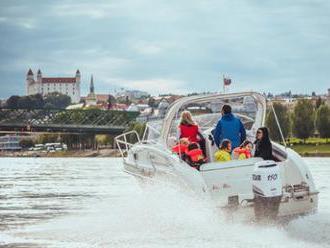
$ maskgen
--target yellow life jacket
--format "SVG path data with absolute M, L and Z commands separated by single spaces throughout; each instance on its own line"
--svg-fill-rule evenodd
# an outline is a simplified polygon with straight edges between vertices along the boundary
M 231 161 L 231 154 L 228 152 L 224 150 L 219 150 L 214 154 L 215 160 L 215 161 L 220 162 L 224 162 Z
M 238 158 L 238 160 L 243 160 L 247 159 L 247 158 L 246 154 L 242 153 L 241 153 Z

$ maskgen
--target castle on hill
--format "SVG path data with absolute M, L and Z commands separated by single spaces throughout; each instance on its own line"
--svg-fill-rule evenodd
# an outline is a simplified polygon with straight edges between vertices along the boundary
M 30 68 L 26 76 L 27 95 L 40 94 L 44 96 L 50 93 L 57 92 L 71 97 L 72 103 L 78 103 L 80 100 L 80 91 L 81 75 L 78 69 L 74 77 L 43 77 L 42 73 L 40 69 L 38 71 L 35 79 L 33 72 Z

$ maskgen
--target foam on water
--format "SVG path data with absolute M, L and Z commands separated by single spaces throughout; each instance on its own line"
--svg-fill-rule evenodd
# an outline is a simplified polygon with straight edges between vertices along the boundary
M 323 200 L 328 199 L 330 193 L 324 171 L 330 174 L 330 165 L 326 168 L 314 161 L 312 172 L 323 188 L 320 199 L 320 213 L 295 220 L 285 226 L 277 225 L 258 225 L 250 223 L 237 223 L 227 220 L 213 205 L 208 199 L 198 197 L 188 192 L 166 185 L 155 184 L 141 188 L 132 177 L 121 174 L 119 160 L 112 160 L 117 163 L 110 168 L 107 160 L 94 160 L 98 167 L 108 166 L 100 171 L 94 170 L 95 176 L 108 170 L 110 174 L 114 174 L 122 178 L 113 177 L 109 188 L 101 187 L 94 188 L 102 191 L 102 197 L 83 200 L 80 210 L 51 220 L 13 230 L 0 237 L 5 239 L 9 243 L 21 243 L 52 247 L 154 247 L 158 248 L 169 247 L 254 247 L 300 247 L 330 247 L 330 212 L 326 209 L 330 208 L 330 203 Z M 100 185 L 105 185 L 100 181 Z

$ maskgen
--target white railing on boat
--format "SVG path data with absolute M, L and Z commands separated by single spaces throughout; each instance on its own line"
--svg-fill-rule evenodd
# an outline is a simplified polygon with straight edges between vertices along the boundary
M 149 143 L 155 144 L 159 143 L 159 141 L 155 139 L 149 139 L 148 135 L 150 136 L 148 132 L 151 130 L 153 132 L 160 136 L 160 131 L 155 128 L 147 124 L 143 134 L 142 139 L 141 140 L 140 136 L 137 131 L 134 130 L 126 132 L 116 137 L 115 136 L 115 141 L 118 148 L 122 157 L 125 157 L 132 146 L 138 143 L 148 144 Z M 136 142 L 132 143 L 131 140 L 136 140 Z
M 128 136 L 134 135 L 137 141 L 138 144 L 139 143 L 141 142 L 138 132 L 134 130 L 128 132 L 126 132 L 116 137 L 115 136 L 115 141 L 118 148 L 120 152 L 122 157 L 126 157 L 125 156 L 130 148 L 132 146 L 137 143 L 133 143 L 132 143 L 128 141 Z M 124 146 L 124 149 L 121 147 Z

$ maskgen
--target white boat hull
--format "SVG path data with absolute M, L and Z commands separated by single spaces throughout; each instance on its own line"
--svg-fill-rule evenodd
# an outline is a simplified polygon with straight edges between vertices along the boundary
M 261 159 L 255 158 L 247 160 L 234 161 L 225 163 L 209 163 L 202 166 L 200 171 L 198 171 L 179 159 L 176 155 L 170 153 L 163 149 L 159 149 L 158 145 L 140 144 L 132 147 L 129 152 L 128 156 L 124 159 L 124 168 L 126 172 L 131 174 L 140 179 L 147 180 L 165 181 L 167 183 L 177 184 L 180 188 L 185 187 L 194 191 L 199 194 L 205 194 L 212 199 L 217 207 L 227 214 L 231 218 L 246 221 L 254 220 L 256 216 L 254 210 L 254 195 L 252 189 L 252 176 L 254 164 Z M 283 193 L 278 212 L 278 218 L 290 218 L 299 215 L 305 215 L 317 211 L 318 203 L 318 192 L 315 188 L 312 178 L 303 160 L 290 149 L 287 159 L 280 163 L 281 171 L 281 176 L 283 179 Z M 288 185 L 296 185 L 294 189 L 290 192 L 284 192 Z M 237 197 L 238 201 L 234 203 L 229 202 L 231 197 Z M 299 186 L 303 180 L 307 184 L 302 187 Z M 294 163 L 301 163 L 300 165 Z

